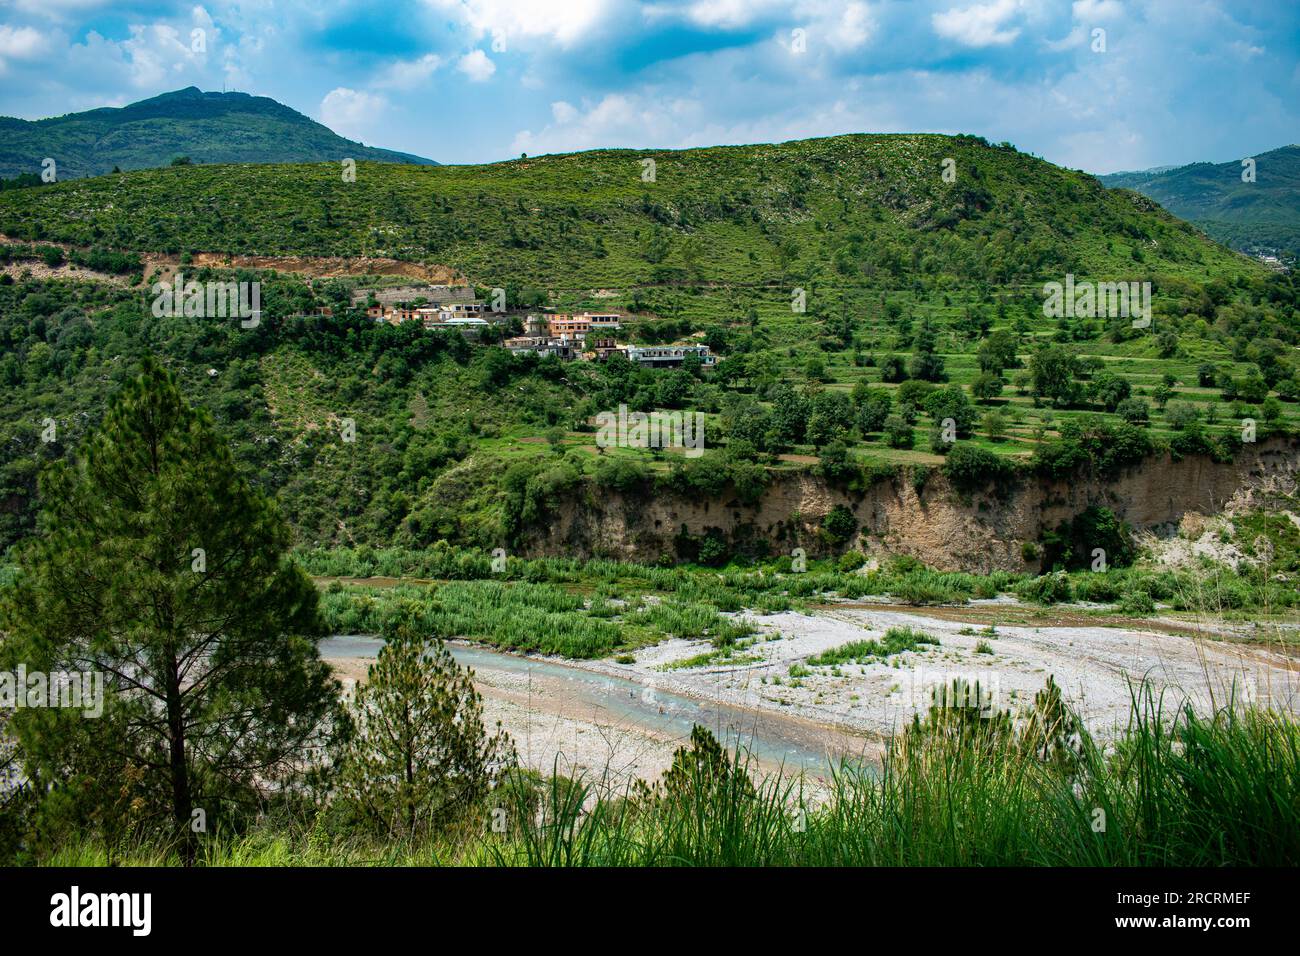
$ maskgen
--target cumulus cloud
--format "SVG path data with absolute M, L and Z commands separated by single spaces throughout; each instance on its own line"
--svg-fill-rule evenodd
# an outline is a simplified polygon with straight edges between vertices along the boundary
M 680 10 L 669 4 L 652 5 L 652 14 L 658 16 L 683 14 L 687 20 L 700 26 L 730 29 L 747 27 L 759 19 L 765 18 L 782 5 L 772 0 L 697 0 L 687 4 Z
M 1010 44 L 1020 35 L 1020 27 L 1009 27 L 1006 22 L 1013 17 L 1022 4 L 1016 0 L 993 0 L 993 2 L 973 5 L 963 8 L 953 8 L 941 13 L 932 14 L 931 21 L 933 28 L 938 35 L 970 47 L 981 47 Z
M 590 33 L 602 19 L 618 5 L 612 0 L 500 0 L 427 0 L 434 8 L 445 14 L 459 18 L 471 28 L 476 38 L 487 36 L 498 37 L 508 49 L 515 39 L 549 39 L 563 46 L 569 46 Z
M 1075 0 L 1072 4 L 1072 15 L 1075 20 L 1087 23 L 1103 20 L 1116 19 L 1123 15 L 1123 5 L 1116 0 Z
M 23 59 L 32 57 L 43 53 L 47 47 L 46 39 L 41 33 L 30 27 L 13 28 L 7 25 L 0 25 L 0 58 L 8 58 Z
M 374 87 L 402 90 L 411 90 L 424 84 L 443 63 L 443 59 L 439 55 L 431 53 L 413 60 L 400 60 L 390 64 L 383 70 L 373 83 Z
M 650 93 L 610 94 L 581 110 L 564 101 L 552 103 L 553 122 L 536 131 L 523 130 L 516 134 L 511 151 L 535 154 L 622 145 L 628 146 L 682 145 L 684 135 L 698 128 L 704 116 L 700 103 L 687 99 L 662 100 Z
M 366 134 L 376 126 L 388 109 L 388 101 L 382 96 L 338 86 L 325 95 L 320 104 L 319 111 L 322 123 L 345 137 L 357 140 L 364 140 Z
M 830 44 L 837 50 L 853 50 L 863 45 L 875 34 L 878 26 L 867 3 L 851 2 L 846 4 L 836 19 L 828 35 Z
M 457 65 L 458 70 L 468 76 L 471 81 L 482 82 L 490 78 L 496 71 L 495 63 L 481 50 L 473 50 L 460 58 Z
M 63 20 L 75 15 L 83 15 L 101 8 L 112 6 L 114 0 L 12 0 L 12 8 L 21 13 L 56 20 Z

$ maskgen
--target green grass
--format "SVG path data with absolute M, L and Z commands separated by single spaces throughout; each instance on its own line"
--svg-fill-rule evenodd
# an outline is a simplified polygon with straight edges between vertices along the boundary
M 880 641 L 872 639 L 847 643 L 808 658 L 807 663 L 813 666 L 835 666 L 847 663 L 866 663 L 874 659 L 884 659 L 906 651 L 914 651 L 925 645 L 939 645 L 939 640 L 931 635 L 910 627 L 894 627 L 889 629 Z
M 725 614 L 742 610 L 764 615 L 775 610 L 804 610 L 819 603 L 878 597 L 919 606 L 954 604 L 1011 593 L 1032 606 L 1087 602 L 1103 605 L 1100 615 L 1147 616 L 1162 606 L 1175 614 L 1248 621 L 1290 614 L 1300 603 L 1300 595 L 1287 579 L 1277 579 L 1278 569 L 1296 563 L 1285 516 L 1258 520 L 1245 514 L 1236 517 L 1248 540 L 1265 536 L 1258 529 L 1273 529 L 1273 564 L 1235 571 L 1219 563 L 1177 568 L 1145 564 L 1099 571 L 1056 572 L 1038 576 L 1001 572 L 985 575 L 934 572 L 904 558 L 866 574 L 838 571 L 836 560 L 810 560 L 807 573 L 791 573 L 789 558 L 734 564 L 722 569 L 681 566 L 668 568 L 603 560 L 509 558 L 502 573 L 494 573 L 489 553 L 443 545 L 426 551 L 351 549 L 301 551 L 297 557 L 312 575 L 393 578 L 402 586 L 329 585 L 321 600 L 332 633 L 378 633 L 385 610 L 396 600 L 409 598 L 439 606 L 437 626 L 506 648 L 581 657 L 600 656 L 673 637 L 711 641 L 721 650 L 749 638 L 754 628 Z M 528 632 L 535 624 L 561 636 L 543 637 Z M 432 579 L 433 585 L 415 585 L 412 579 Z M 455 614 L 441 606 L 454 602 L 460 606 Z M 986 630 L 975 636 L 997 637 Z
M 1165 706 L 1147 687 L 1137 687 L 1128 724 L 1109 747 L 1085 734 L 1067 751 L 1040 750 L 1041 737 L 995 731 L 992 724 L 942 721 L 896 738 L 876 769 L 842 766 L 817 796 L 796 777 L 766 776 L 749 785 L 745 773 L 697 760 L 665 791 L 601 795 L 587 781 L 553 777 L 527 789 L 513 788 L 504 806 L 512 822 L 511 833 L 495 835 L 474 815 L 433 842 L 387 842 L 331 830 L 325 813 L 276 814 L 246 833 L 216 835 L 202 843 L 202 866 L 357 865 L 658 866 L 1294 866 L 1300 859 L 1300 727 L 1287 715 L 1262 710 L 1197 712 Z M 88 842 L 72 844 L 41 861 L 54 865 L 106 865 L 105 850 Z M 118 848 L 111 859 L 118 865 L 176 865 L 176 857 L 147 845 Z M 738 752 L 733 763 L 743 768 L 747 759 Z
M 588 601 L 583 595 L 553 584 L 489 579 L 388 587 L 330 585 L 321 596 L 321 612 L 330 634 L 381 633 L 384 621 L 402 606 L 414 607 L 428 633 L 444 638 L 461 638 L 483 642 L 508 651 L 561 655 L 581 659 L 594 658 L 672 638 L 710 640 L 724 656 L 754 628 L 723 616 L 711 605 L 670 600 L 645 603 L 639 598 L 616 606 L 600 594 Z

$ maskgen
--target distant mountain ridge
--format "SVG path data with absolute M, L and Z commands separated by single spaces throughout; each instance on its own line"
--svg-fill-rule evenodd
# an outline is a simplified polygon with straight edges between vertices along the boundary
M 1206 162 L 1134 172 L 1122 172 L 1098 177 L 1107 187 L 1132 189 L 1161 203 L 1168 211 L 1199 226 L 1211 237 L 1238 250 L 1254 254 L 1270 253 L 1294 260 L 1300 257 L 1300 145 L 1290 145 L 1254 156 L 1254 182 L 1242 181 L 1243 167 L 1241 159 L 1217 164 Z
M 0 116 L 0 175 L 10 177 L 24 173 L 40 173 L 45 157 L 54 158 L 60 180 L 109 173 L 116 167 L 125 170 L 163 166 L 184 155 L 196 163 L 285 163 L 352 159 L 421 165 L 438 165 L 435 161 L 409 154 L 364 145 L 339 136 L 325 126 L 270 98 L 237 92 L 205 92 L 193 86 L 118 108 L 102 108 L 34 121 Z

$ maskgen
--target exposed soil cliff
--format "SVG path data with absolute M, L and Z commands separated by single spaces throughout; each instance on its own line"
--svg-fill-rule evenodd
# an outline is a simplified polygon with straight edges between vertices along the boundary
M 859 530 L 845 546 L 871 553 L 907 554 L 943 571 L 1037 570 L 1022 554 L 1022 546 L 1092 505 L 1108 507 L 1137 530 L 1176 525 L 1186 512 L 1215 513 L 1238 491 L 1275 474 L 1295 475 L 1300 469 L 1300 439 L 1277 439 L 1246 447 L 1230 465 L 1197 455 L 1175 460 L 1164 453 L 1107 481 L 1083 476 L 1068 482 L 1053 482 L 1028 476 L 1001 496 L 990 489 L 981 495 L 963 496 L 953 489 L 940 472 L 932 472 L 918 493 L 907 469 L 856 494 L 839 490 L 812 473 L 777 477 L 756 504 L 746 506 L 729 497 L 708 501 L 661 495 L 625 495 L 593 489 L 554 507 L 550 525 L 533 529 L 523 542 L 528 553 L 561 556 L 603 556 L 642 561 L 677 554 L 678 535 L 722 534 L 732 548 L 780 553 L 802 546 L 810 555 L 832 551 L 818 535 L 819 523 L 838 504 L 853 511 Z

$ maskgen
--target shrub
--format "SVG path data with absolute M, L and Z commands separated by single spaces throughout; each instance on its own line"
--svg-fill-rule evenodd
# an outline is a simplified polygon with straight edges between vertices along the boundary
M 708 566 L 719 566 L 725 563 L 728 556 L 728 549 L 725 541 L 719 532 L 711 530 L 703 536 L 700 541 L 697 560 L 701 564 Z
M 981 401 L 988 401 L 1000 397 L 1005 383 L 999 375 L 993 372 L 983 372 L 972 381 L 970 388 L 972 396 Z
M 858 425 L 863 434 L 880 432 L 884 428 L 886 420 L 890 413 L 893 402 L 892 396 L 888 391 L 881 389 L 870 389 L 860 403 L 858 415 Z
M 729 470 L 733 488 L 738 499 L 744 504 L 753 504 L 761 498 L 769 480 L 770 474 L 767 468 L 755 462 L 742 462 L 732 462 Z
M 910 405 L 914 407 L 924 407 L 926 400 L 935 390 L 935 386 L 928 382 L 914 378 L 903 382 L 897 391 L 897 397 L 899 405 Z
M 1115 411 L 1124 421 L 1134 425 L 1141 425 L 1149 422 L 1150 415 L 1149 404 L 1142 398 L 1126 398 L 1117 405 Z
M 644 488 L 649 480 L 649 473 L 642 464 L 632 459 L 617 457 L 607 457 L 599 462 L 595 470 L 595 481 L 598 486 L 625 493 Z
M 983 416 L 982 425 L 985 435 L 992 441 L 999 442 L 1003 440 L 1007 433 L 1007 417 L 1000 411 L 995 409 L 989 411 Z
M 1124 593 L 1119 604 L 1119 610 L 1125 614 L 1140 615 L 1148 615 L 1154 613 L 1156 609 L 1154 600 L 1147 592 L 1134 589 Z
M 890 447 L 902 449 L 914 447 L 915 435 L 913 427 L 898 414 L 889 414 L 884 423 L 884 431 L 886 439 Z
M 881 380 L 886 383 L 900 383 L 906 378 L 906 368 L 904 358 L 899 355 L 888 355 L 881 363 Z
M 831 483 L 840 484 L 848 482 L 859 474 L 859 470 L 856 464 L 849 456 L 847 447 L 843 441 L 837 440 L 823 447 L 819 456 L 819 462 L 818 471 Z
M 1022 599 L 1041 604 L 1051 604 L 1070 601 L 1072 597 L 1072 590 L 1069 577 L 1063 572 L 1058 571 L 1027 579 L 1014 586 L 1014 593 Z
M 922 403 L 926 410 L 937 423 L 950 419 L 954 422 L 958 438 L 970 437 L 979 415 L 970 402 L 965 392 L 960 386 L 952 385 L 932 391 L 924 398 Z
M 841 572 L 845 573 L 854 571 L 863 566 L 866 562 L 866 557 L 861 551 L 849 551 L 839 557 L 837 564 L 837 569 Z
M 1139 463 L 1156 449 L 1149 433 L 1144 429 L 1126 422 L 1113 422 L 1094 415 L 1088 415 L 1061 425 L 1061 439 L 1039 447 L 1035 454 L 1033 466 L 1036 473 L 1053 480 L 1066 480 L 1086 467 L 1103 477 L 1112 477 L 1124 467 Z
M 1062 522 L 1055 531 L 1044 535 L 1046 566 L 1073 569 L 1091 569 L 1096 548 L 1103 550 L 1106 567 L 1122 567 L 1132 563 L 1135 553 L 1131 540 L 1129 527 L 1108 508 L 1091 505 L 1071 520 Z
M 1165 414 L 1166 419 L 1171 428 L 1181 431 L 1193 423 L 1199 421 L 1199 415 L 1195 406 L 1188 402 L 1180 401 L 1173 401 L 1168 404 Z
M 1093 400 L 1104 407 L 1107 411 L 1115 412 L 1120 404 L 1131 396 L 1131 387 L 1128 381 L 1108 371 L 1101 371 L 1090 385 L 1089 392 Z
M 964 493 L 973 493 L 984 489 L 990 484 L 1005 486 L 1015 475 L 1015 465 L 1001 456 L 975 445 L 959 443 L 952 447 L 942 467 L 944 473 L 953 487 Z
M 812 666 L 836 666 L 848 663 L 864 664 L 876 659 L 886 658 L 899 653 L 916 650 L 920 645 L 939 645 L 939 639 L 910 627 L 894 627 L 889 629 L 880 641 L 872 639 L 851 642 L 828 650 L 808 658 L 807 663 Z
M 841 544 L 849 540 L 858 528 L 853 512 L 843 505 L 836 505 L 825 517 L 821 524 L 821 532 L 825 539 L 832 544 Z

